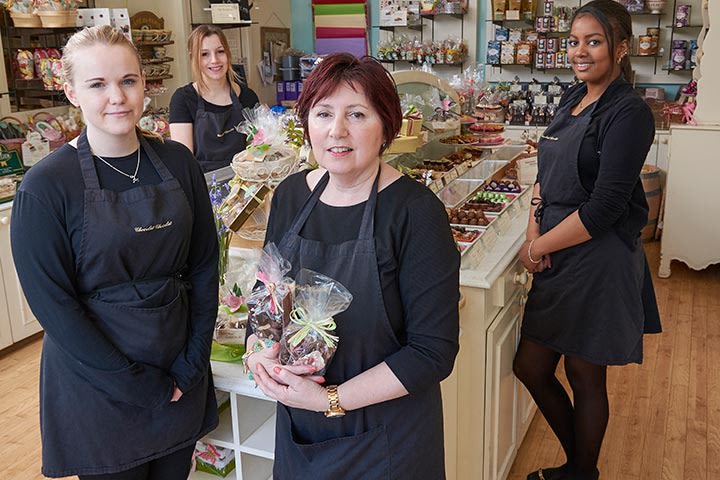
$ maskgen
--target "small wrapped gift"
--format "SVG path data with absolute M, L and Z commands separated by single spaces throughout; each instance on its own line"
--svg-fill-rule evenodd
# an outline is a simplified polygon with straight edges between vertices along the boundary
M 294 284 L 293 280 L 285 276 L 291 269 L 290 263 L 281 256 L 276 246 L 272 243 L 268 243 L 262 251 L 256 276 L 262 284 L 253 291 L 247 300 L 247 304 L 249 309 L 248 320 L 253 332 L 259 338 L 278 342 L 282 334 L 284 325 L 287 325 L 292 307 Z
M 423 116 L 421 112 L 414 105 L 410 105 L 403 115 L 402 124 L 400 131 L 400 135 L 405 136 L 416 136 L 420 134 L 422 128 Z
M 248 219 L 253 212 L 261 205 L 264 199 L 271 190 L 265 184 L 250 184 L 241 181 L 233 184 L 230 192 L 220 207 L 220 212 L 223 223 L 232 231 L 237 232 Z
M 280 362 L 284 365 L 312 365 L 316 367 L 313 375 L 323 375 L 337 348 L 338 337 L 334 335 L 336 325 L 333 317 L 347 309 L 352 300 L 352 294 L 336 280 L 308 269 L 301 269 L 296 278 L 296 290 L 294 307 L 290 315 L 290 323 L 284 328 L 280 344 Z
M 194 454 L 195 470 L 208 473 L 225 478 L 235 467 L 235 461 L 234 452 L 230 449 L 208 444 L 198 441 L 196 445 Z

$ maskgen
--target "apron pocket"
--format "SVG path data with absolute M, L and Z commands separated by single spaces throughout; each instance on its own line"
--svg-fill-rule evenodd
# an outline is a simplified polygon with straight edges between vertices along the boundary
M 293 444 L 308 463 L 308 471 L 318 478 L 342 478 L 346 480 L 359 479 L 390 479 L 390 467 L 389 444 L 386 433 L 385 426 L 382 425 L 357 435 L 346 436 L 315 443 L 306 444 L 298 443 L 293 439 Z M 355 466 L 351 470 L 347 467 L 351 465 Z
M 186 343 L 188 335 L 188 323 L 189 310 L 187 294 L 181 283 L 169 281 L 152 297 L 171 298 L 169 302 L 157 306 L 139 307 L 144 304 L 136 300 L 125 303 L 100 300 L 99 298 L 109 299 L 107 292 L 87 298 L 84 303 L 97 326 L 130 360 L 148 364 L 165 369 L 169 368 Z M 122 298 L 121 289 L 113 286 L 115 298 Z M 127 284 L 126 289 L 135 288 Z M 157 302 L 147 302 L 152 304 Z

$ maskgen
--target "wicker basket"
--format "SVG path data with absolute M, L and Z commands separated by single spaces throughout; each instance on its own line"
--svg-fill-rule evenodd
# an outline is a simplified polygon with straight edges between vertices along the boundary
M 16 151 L 22 160 L 22 145 L 26 140 L 25 136 L 14 138 L 2 138 L 6 135 L 4 133 L 3 136 L 0 136 L 0 144 L 4 145 L 8 150 L 12 151 Z M 1 118 L 0 117 L 0 122 L 12 123 L 16 125 L 21 132 L 26 133 L 27 128 L 20 120 L 15 117 L 11 116 L 6 116 Z
M 72 10 L 42 11 L 37 12 L 42 22 L 42 26 L 46 28 L 52 28 L 75 27 L 77 26 L 77 9 Z
M 13 21 L 14 26 L 20 28 L 38 28 L 42 27 L 41 18 L 37 14 L 14 12 L 10 12 L 10 15 Z

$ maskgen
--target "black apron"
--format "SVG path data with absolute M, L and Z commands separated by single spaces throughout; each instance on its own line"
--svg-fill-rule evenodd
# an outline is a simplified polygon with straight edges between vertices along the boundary
M 244 150 L 246 146 L 246 135 L 237 131 L 233 128 L 245 120 L 242 114 L 243 107 L 233 89 L 230 87 L 230 95 L 232 102 L 231 107 L 221 113 L 209 112 L 205 110 L 205 102 L 198 91 L 198 106 L 196 111 L 193 131 L 194 153 L 204 172 L 213 171 L 229 165 L 234 155 Z M 223 132 L 228 132 L 219 137 Z
M 140 362 L 167 371 L 188 341 L 190 312 L 187 287 L 180 274 L 188 255 L 194 214 L 183 190 L 144 137 L 140 136 L 140 145 L 146 152 L 161 179 L 158 185 L 144 185 L 121 192 L 101 189 L 84 130 L 78 140 L 78 156 L 85 185 L 84 216 L 82 247 L 76 258 L 76 285 L 86 314 L 103 334 L 132 362 Z M 43 442 L 43 473 L 53 476 L 86 475 L 111 473 L 128 469 L 192 444 L 207 430 L 206 409 L 214 407 L 207 377 L 198 386 L 184 393 L 180 401 L 155 408 L 144 408 L 118 400 L 87 379 L 90 371 L 72 359 L 49 337 L 45 335 L 41 368 L 41 422 Z
M 339 479 L 430 479 L 445 479 L 441 389 L 437 386 L 422 392 L 349 412 L 342 418 L 327 418 L 321 413 L 287 407 L 278 402 L 275 459 L 273 476 L 276 480 Z M 300 268 L 309 268 L 339 281 L 353 294 L 353 300 L 348 310 L 336 316 L 337 334 L 340 339 L 336 353 L 325 373 L 326 384 L 340 384 L 382 362 L 401 347 L 393 331 L 384 306 L 374 240 L 374 217 L 377 199 L 379 173 L 364 210 L 358 239 L 335 245 L 301 238 L 300 232 L 328 182 L 327 172 L 313 191 L 281 242 L 279 250 L 291 263 L 293 276 Z
M 629 248 L 612 229 L 588 241 L 550 254 L 552 267 L 534 275 L 525 310 L 522 333 L 527 338 L 543 344 L 556 351 L 602 365 L 623 364 L 642 361 L 642 338 L 646 311 L 643 305 L 643 292 L 646 267 L 646 260 L 639 236 L 633 248 Z M 558 111 L 554 120 L 541 137 L 538 148 L 539 158 L 539 174 L 542 202 L 538 210 L 541 235 L 552 229 L 589 199 L 591 194 L 581 184 L 578 169 L 578 154 L 598 101 L 576 116 L 571 115 L 572 105 L 566 105 Z

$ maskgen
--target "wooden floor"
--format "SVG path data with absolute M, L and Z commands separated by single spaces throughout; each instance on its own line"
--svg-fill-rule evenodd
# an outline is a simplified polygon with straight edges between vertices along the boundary
M 655 286 L 663 321 L 664 333 L 645 337 L 645 364 L 639 366 L 611 367 L 608 374 L 610 395 L 611 417 L 599 464 L 602 480 L 720 480 L 720 362 L 720 264 L 696 273 L 678 262 L 672 262 L 673 275 L 667 280 L 655 279 Z M 36 340 L 9 353 L 0 354 L 0 480 L 35 480 L 44 478 L 40 473 L 40 443 L 38 425 L 38 373 L 41 342 Z M 510 480 L 524 480 L 527 473 L 538 468 L 564 463 L 564 459 L 559 444 L 541 416 L 536 415 L 510 474 Z M 653 272 L 657 273 L 659 245 L 656 241 L 646 248 Z
M 664 330 L 660 335 L 646 335 L 644 345 L 645 355 L 643 364 L 609 368 L 610 419 L 598 466 L 603 480 L 720 480 L 720 345 L 720 264 L 698 272 L 691 270 L 679 262 L 672 262 L 672 276 L 668 279 L 653 278 Z M 509 476 L 509 480 L 525 480 L 527 473 L 540 468 L 564 463 L 565 459 L 558 441 L 541 415 L 537 414 L 522 445 Z M 645 244 L 653 275 L 657 273 L 659 261 L 659 242 Z

